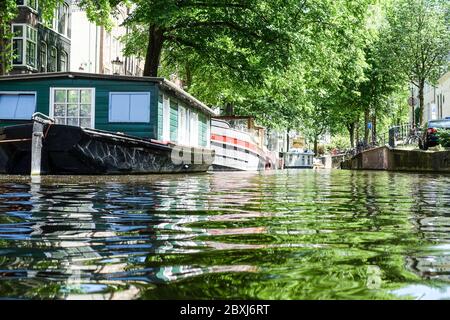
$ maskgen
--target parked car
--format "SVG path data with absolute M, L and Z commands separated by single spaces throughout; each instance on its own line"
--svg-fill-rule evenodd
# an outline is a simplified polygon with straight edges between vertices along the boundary
M 450 130 L 450 118 L 446 118 L 444 119 L 434 120 L 430 120 L 427 125 L 426 129 L 423 134 L 422 139 L 420 139 L 419 144 L 420 149 L 424 150 L 428 150 L 428 148 L 435 146 L 439 144 L 439 139 L 437 133 L 438 129 L 445 129 Z

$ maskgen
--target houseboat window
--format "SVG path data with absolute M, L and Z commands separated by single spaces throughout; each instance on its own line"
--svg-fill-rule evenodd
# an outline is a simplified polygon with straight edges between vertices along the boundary
M 36 108 L 36 101 L 34 93 L 0 93 L 0 119 L 5 120 L 30 120 Z
M 57 68 L 57 49 L 56 47 L 52 47 L 50 51 L 50 57 L 48 67 L 48 71 L 51 72 L 56 72 Z
M 67 62 L 68 60 L 67 55 L 68 54 L 63 51 L 60 55 L 60 71 L 64 72 L 68 71 Z
M 41 43 L 40 52 L 40 66 L 41 72 L 47 72 L 47 45 L 46 43 L 42 41 Z
M 150 93 L 146 92 L 110 92 L 109 109 L 109 122 L 121 122 L 144 123 L 148 123 L 150 120 Z
M 85 127 L 89 128 L 93 126 L 92 121 L 92 111 L 94 98 L 93 89 L 87 88 L 80 89 L 70 88 L 53 89 L 53 99 L 52 114 L 57 124 L 61 124 Z

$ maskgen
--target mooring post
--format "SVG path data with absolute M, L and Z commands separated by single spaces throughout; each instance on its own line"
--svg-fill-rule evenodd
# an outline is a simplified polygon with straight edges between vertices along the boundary
M 42 113 L 35 113 L 32 118 L 33 120 L 32 145 L 31 148 L 31 176 L 40 176 L 42 168 L 42 153 L 44 134 L 44 128 L 46 124 L 51 125 L 55 121 Z
M 41 173 L 41 168 L 42 148 L 43 144 L 42 141 L 43 139 L 44 123 L 34 120 L 33 125 L 31 155 L 31 176 L 39 176 Z

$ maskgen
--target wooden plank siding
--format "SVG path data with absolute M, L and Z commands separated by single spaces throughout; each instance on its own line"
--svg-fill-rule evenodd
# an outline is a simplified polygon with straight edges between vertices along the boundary
M 207 126 L 208 120 L 207 116 L 203 114 L 199 114 L 199 138 L 198 138 L 200 146 L 205 147 L 208 145 L 208 139 L 207 135 L 208 131 Z
M 159 140 L 163 140 L 163 95 L 162 93 L 158 93 L 158 99 L 157 118 L 158 138 Z
M 171 141 L 176 143 L 178 140 L 178 104 L 174 99 L 170 99 L 170 139 Z
M 130 135 L 155 139 L 157 138 L 158 118 L 157 101 L 158 93 L 157 84 L 150 82 L 138 82 L 128 81 L 84 79 L 71 79 L 67 78 L 59 79 L 44 79 L 28 81 L 24 80 L 16 81 L 4 81 L 0 83 L 0 91 L 25 91 L 36 92 L 37 96 L 37 102 L 36 111 L 49 115 L 50 88 L 54 87 L 69 88 L 95 88 L 95 128 L 113 132 L 122 132 Z M 150 123 L 109 123 L 109 98 L 110 92 L 150 92 L 151 105 L 150 106 Z M 0 121 L 0 126 L 12 125 L 19 122 L 7 121 Z
M 0 92 L 6 91 L 23 92 L 36 92 L 36 112 L 40 112 L 44 114 L 48 115 L 49 107 L 49 96 L 50 94 L 48 84 L 46 84 L 41 81 L 10 81 L 6 82 L 0 82 Z M 30 121 L 1 120 L 0 121 L 0 127 L 8 126 L 13 125 L 26 123 Z

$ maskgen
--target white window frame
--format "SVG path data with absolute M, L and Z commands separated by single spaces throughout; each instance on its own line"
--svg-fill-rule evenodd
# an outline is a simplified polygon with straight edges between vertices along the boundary
M 14 63 L 14 59 L 12 59 L 12 65 L 15 66 L 26 66 L 26 41 L 27 41 L 25 28 L 26 24 L 20 23 L 12 23 L 11 26 L 11 31 L 14 31 L 14 26 L 21 26 L 22 30 L 22 36 L 17 36 L 13 34 L 11 42 L 11 48 L 13 48 L 14 44 L 14 40 L 22 40 L 22 62 L 23 63 L 19 64 Z
M 151 122 L 151 94 L 150 92 L 142 91 L 136 91 L 132 92 L 109 92 L 108 114 L 108 123 L 113 123 L 111 124 L 118 123 L 124 123 L 145 124 L 150 124 Z M 149 104 L 149 118 L 145 121 L 137 121 L 139 122 L 128 120 L 130 121 L 112 121 L 111 118 L 111 101 L 112 95 L 122 95 L 120 94 L 125 95 L 134 95 L 132 94 L 144 95 L 148 96 Z M 130 107 L 131 109 L 131 104 Z
M 22 40 L 22 64 L 16 64 L 12 59 L 12 66 L 25 66 L 30 68 L 34 70 L 39 70 L 39 62 L 37 61 L 38 45 L 38 33 L 37 29 L 27 24 L 21 23 L 11 23 L 11 30 L 14 31 L 14 26 L 20 26 L 22 29 L 22 36 L 17 36 L 13 35 L 11 42 L 12 48 L 14 44 L 14 40 Z M 34 43 L 35 47 L 35 52 L 34 56 L 35 66 L 33 67 L 27 64 L 27 59 L 28 55 L 27 54 L 27 50 L 28 42 Z M 32 29 L 36 34 L 36 41 L 32 40 L 28 36 L 28 28 Z
M 168 96 L 164 94 L 163 95 L 163 140 L 166 141 L 170 141 L 170 100 Z
M 70 7 L 65 3 L 61 3 L 63 4 L 60 4 L 55 8 L 53 12 L 53 16 L 52 20 L 50 24 L 45 24 L 39 23 L 46 27 L 50 29 L 59 35 L 64 37 L 65 38 L 70 40 L 68 32 L 70 27 L 70 15 L 71 11 Z M 64 33 L 60 33 L 59 30 L 59 23 L 60 17 L 59 12 L 60 6 L 66 6 L 68 9 L 67 14 L 67 18 Z
M 33 67 L 28 64 L 26 60 L 26 63 L 25 64 L 29 67 L 34 69 L 39 70 L 38 65 L 39 67 L 39 62 L 37 58 L 38 48 L 38 40 L 39 42 L 38 35 L 38 30 L 28 25 L 27 24 L 25 37 L 26 43 L 25 52 L 27 53 L 28 44 L 28 42 L 32 42 L 35 46 L 34 58 L 35 66 Z M 35 33 L 36 37 L 36 40 L 32 40 L 28 38 L 28 28 L 32 29 Z M 25 55 L 25 59 L 28 60 L 28 54 L 27 54 Z
M 5 95 L 9 94 L 12 95 L 29 94 L 29 95 L 33 94 L 34 96 L 35 109 L 34 112 L 36 112 L 37 108 L 37 92 L 35 91 L 0 91 L 0 95 Z M 9 121 L 26 121 L 29 119 L 1 119 L 0 117 L 0 120 Z M 31 118 L 28 120 L 32 120 Z
M 36 1 L 36 8 L 34 8 L 30 6 L 29 7 L 29 2 L 28 0 L 24 0 L 24 4 L 22 5 L 16 5 L 19 7 L 26 7 L 33 11 L 33 12 L 38 13 L 39 7 L 39 1 Z
M 91 115 L 91 128 L 95 130 L 95 113 L 96 93 L 96 89 L 93 87 L 51 87 L 50 89 L 49 110 L 49 114 L 50 118 L 54 118 L 54 94 L 56 90 L 91 90 L 92 94 Z

